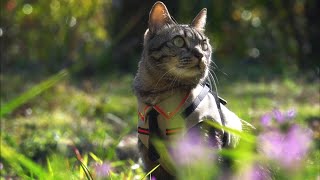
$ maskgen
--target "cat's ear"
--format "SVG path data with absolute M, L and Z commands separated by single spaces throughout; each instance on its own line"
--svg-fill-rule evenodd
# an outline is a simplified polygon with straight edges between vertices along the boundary
M 157 1 L 153 6 L 150 12 L 149 17 L 149 29 L 151 33 L 155 33 L 156 31 L 160 29 L 164 26 L 170 24 L 174 24 L 173 20 L 172 20 L 170 15 L 164 3 Z
M 205 31 L 206 20 L 207 16 L 207 9 L 205 8 L 203 8 L 194 19 L 191 24 L 191 26 L 198 30 L 198 31 L 203 32 Z

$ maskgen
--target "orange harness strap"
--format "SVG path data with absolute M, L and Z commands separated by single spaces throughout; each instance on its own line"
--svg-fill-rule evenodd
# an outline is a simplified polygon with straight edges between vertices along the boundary
M 164 118 L 168 120 L 172 118 L 175 114 L 177 114 L 190 95 L 190 93 L 187 93 L 176 108 L 175 109 L 173 112 L 167 113 L 166 113 L 160 106 L 156 105 L 152 107 L 157 110 Z M 139 112 L 138 111 L 138 115 L 143 122 L 145 119 L 145 117 L 146 111 L 152 106 L 146 106 L 143 113 Z

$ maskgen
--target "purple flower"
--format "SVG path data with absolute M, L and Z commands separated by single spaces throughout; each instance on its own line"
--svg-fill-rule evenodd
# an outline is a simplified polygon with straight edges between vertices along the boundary
M 214 162 L 213 159 L 215 155 L 214 151 L 209 147 L 208 146 L 201 143 L 201 140 L 198 136 L 194 136 L 190 135 L 179 141 L 173 149 L 171 149 L 171 152 L 173 160 L 179 165 L 187 165 L 197 163 L 201 163 L 201 164 L 205 163 Z
M 266 180 L 271 179 L 270 174 L 268 169 L 260 165 L 255 164 L 245 170 L 244 173 L 241 174 L 240 177 L 236 178 L 236 179 L 240 179 L 255 180 Z
M 284 123 L 289 120 L 293 119 L 296 115 L 296 111 L 295 109 L 291 109 L 284 113 L 282 112 L 278 109 L 274 109 L 273 112 L 273 116 L 276 121 L 281 124 Z
M 275 130 L 264 133 L 259 136 L 259 141 L 262 152 L 264 154 L 271 159 L 278 161 L 282 165 L 286 167 L 292 167 L 304 157 L 308 151 L 311 144 L 311 137 L 312 137 L 310 132 L 296 125 L 292 126 L 286 134 L 281 133 Z
M 283 156 L 282 163 L 288 166 L 290 166 L 293 161 L 298 161 L 302 159 L 307 153 L 310 147 L 312 139 L 312 135 L 311 132 L 304 129 L 302 129 L 298 126 L 296 125 L 291 127 L 285 137 L 285 147 L 283 147 L 283 152 L 286 156 Z
M 106 163 L 100 164 L 101 163 L 96 163 L 95 165 L 95 169 L 96 177 L 101 178 L 109 176 L 109 174 L 111 170 L 112 169 L 110 165 Z
M 287 119 L 293 119 L 296 115 L 296 110 L 295 109 L 291 109 L 287 111 Z
M 262 125 L 265 126 L 270 126 L 272 118 L 272 116 L 268 113 L 266 114 L 264 114 L 261 118 L 260 120 Z
M 286 116 L 278 109 L 274 109 L 273 112 L 273 116 L 277 122 L 282 123 L 286 121 Z
M 272 159 L 276 159 L 281 158 L 282 154 L 282 148 L 284 140 L 283 134 L 277 131 L 272 131 L 261 134 L 259 137 L 260 147 L 263 153 Z

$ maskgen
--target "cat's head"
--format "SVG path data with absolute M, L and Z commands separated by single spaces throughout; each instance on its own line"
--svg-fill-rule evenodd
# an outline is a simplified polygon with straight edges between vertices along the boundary
M 174 80 L 181 84 L 190 85 L 195 85 L 204 80 L 208 74 L 211 58 L 212 49 L 208 39 L 204 34 L 207 13 L 207 9 L 202 9 L 190 24 L 178 24 L 172 19 L 166 7 L 163 3 L 159 1 L 155 3 L 150 12 L 148 29 L 145 33 L 144 40 L 144 54 L 143 52 L 144 59 L 153 69 L 158 74 L 164 78 Z

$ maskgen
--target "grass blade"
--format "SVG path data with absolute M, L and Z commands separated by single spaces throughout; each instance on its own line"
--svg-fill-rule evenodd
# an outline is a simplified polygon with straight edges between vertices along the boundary
M 221 129 L 228 132 L 229 133 L 231 133 L 238 136 L 243 140 L 249 143 L 254 144 L 256 143 L 256 136 L 255 136 L 250 133 L 245 132 L 236 130 L 231 128 L 229 128 L 225 126 L 223 126 L 215 122 L 211 121 L 204 121 L 213 127 L 218 128 L 216 129 Z
M 140 179 L 142 180 L 146 178 L 148 176 L 160 166 L 160 164 L 159 164 L 150 171 L 143 177 Z
M 1 144 L 1 158 L 2 158 L 8 162 L 10 162 L 12 166 L 13 170 L 15 170 L 20 171 L 20 167 L 22 166 L 27 169 L 30 174 L 30 176 L 36 175 L 38 178 L 39 179 L 44 179 L 50 177 L 50 176 L 42 167 L 35 163 L 31 160 L 24 156 L 24 155 L 17 152 L 15 150 L 8 146 L 2 143 Z M 24 176 L 28 176 L 28 174 L 20 174 L 21 176 L 26 175 Z
M 88 154 L 97 162 L 101 164 L 104 162 L 93 153 L 91 152 Z
M 35 97 L 53 86 L 62 79 L 68 75 L 68 71 L 66 70 L 61 70 L 60 72 L 52 76 L 46 80 L 37 85 L 36 85 L 16 98 L 9 102 L 5 104 L 1 105 L 0 112 L 0 118 L 10 113 L 21 105 L 25 103 L 31 99 Z
M 48 170 L 51 176 L 53 177 L 54 176 L 53 171 L 50 160 L 47 158 L 47 162 Z

